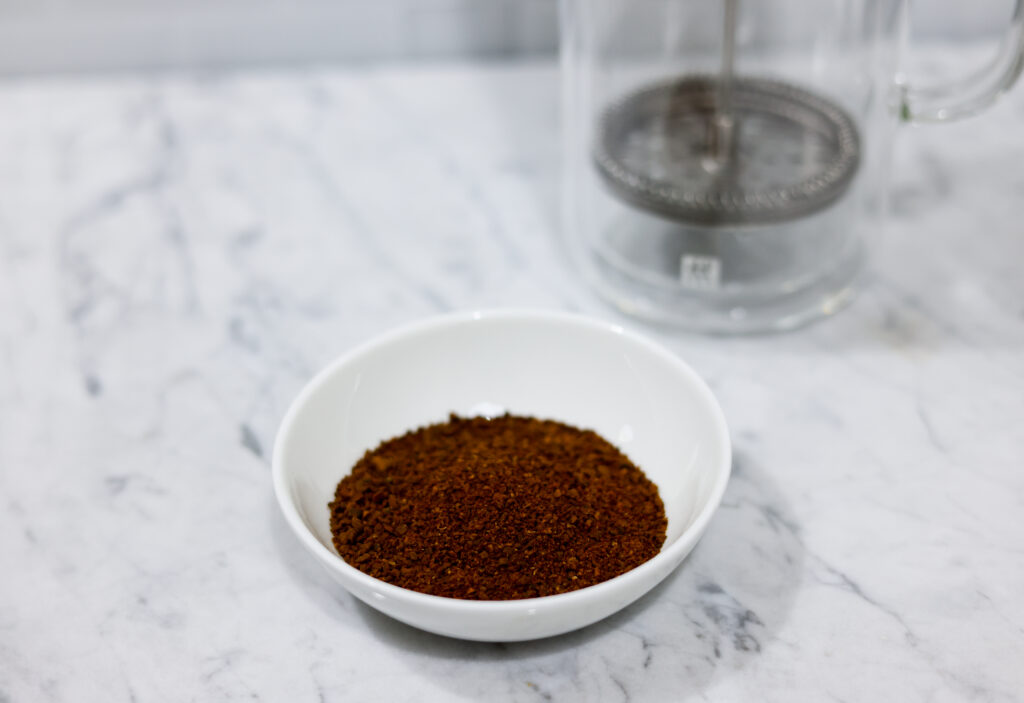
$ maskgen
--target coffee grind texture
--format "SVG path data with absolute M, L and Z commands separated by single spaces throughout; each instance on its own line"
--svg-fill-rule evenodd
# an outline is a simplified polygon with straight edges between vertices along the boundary
M 461 599 L 504 600 L 553 595 L 600 583 L 635 568 L 658 553 L 666 537 L 667 518 L 655 485 L 620 451 L 593 431 L 581 430 L 559 422 L 505 414 L 491 419 L 451 415 L 447 422 L 427 426 L 386 441 L 362 457 L 338 485 L 330 509 L 330 525 L 336 550 L 347 563 L 378 579 L 419 592 Z

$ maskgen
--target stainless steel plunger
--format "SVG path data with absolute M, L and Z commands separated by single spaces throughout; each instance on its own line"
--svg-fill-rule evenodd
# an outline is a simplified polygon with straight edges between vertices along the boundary
M 766 224 L 807 216 L 829 205 L 844 193 L 858 168 L 861 149 L 856 124 L 844 110 L 819 95 L 777 80 L 735 76 L 738 0 L 724 0 L 724 26 L 720 75 L 685 76 L 643 88 L 608 106 L 600 118 L 594 156 L 597 169 L 611 190 L 625 202 L 679 222 L 706 225 Z

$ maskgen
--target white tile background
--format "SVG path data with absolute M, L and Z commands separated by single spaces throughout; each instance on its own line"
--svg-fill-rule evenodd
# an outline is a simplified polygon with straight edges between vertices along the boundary
M 495 56 L 553 52 L 557 45 L 557 0 L 0 0 L 0 74 L 177 67 L 182 68 L 316 61 L 400 59 L 424 57 Z M 1013 0 L 914 0 L 915 30 L 922 36 L 972 40 L 990 33 L 1008 17 Z M 846 0 L 806 0 L 810 2 L 840 2 Z

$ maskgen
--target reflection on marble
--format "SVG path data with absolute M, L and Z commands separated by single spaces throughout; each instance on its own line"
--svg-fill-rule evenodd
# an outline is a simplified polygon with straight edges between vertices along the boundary
M 727 412 L 737 451 L 734 480 L 704 540 L 676 575 L 628 610 L 580 632 L 539 642 L 504 645 L 469 644 L 421 633 L 380 616 L 338 590 L 290 536 L 271 499 L 268 459 L 279 417 L 306 379 L 333 356 L 394 325 L 446 310 L 507 305 L 575 310 L 615 318 L 568 270 L 556 243 L 557 73 L 551 65 L 464 65 L 8 81 L 0 89 L 0 701 L 229 700 L 749 701 L 1014 701 L 1024 692 L 1024 432 L 1024 358 L 1023 91 L 1018 90 L 984 116 L 961 124 L 903 131 L 894 168 L 893 219 L 877 247 L 874 278 L 864 296 L 837 318 L 789 335 L 717 340 L 646 328 L 708 377 Z M 962 55 L 939 51 L 932 66 L 955 66 Z

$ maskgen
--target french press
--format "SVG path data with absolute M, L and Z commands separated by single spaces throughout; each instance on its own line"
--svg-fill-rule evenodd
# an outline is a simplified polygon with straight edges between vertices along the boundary
M 779 0 L 562 0 L 562 43 L 565 146 L 564 227 L 581 268 L 600 293 L 624 311 L 648 319 L 705 331 L 740 332 L 790 328 L 838 310 L 855 294 L 871 239 L 880 231 L 889 155 L 896 125 L 902 120 L 937 121 L 978 111 L 1014 82 L 1021 70 L 1024 51 L 1024 0 L 1018 1 L 997 59 L 972 81 L 943 89 L 915 90 L 898 73 L 907 33 L 907 3 L 903 0 L 841 0 L 827 3 Z

